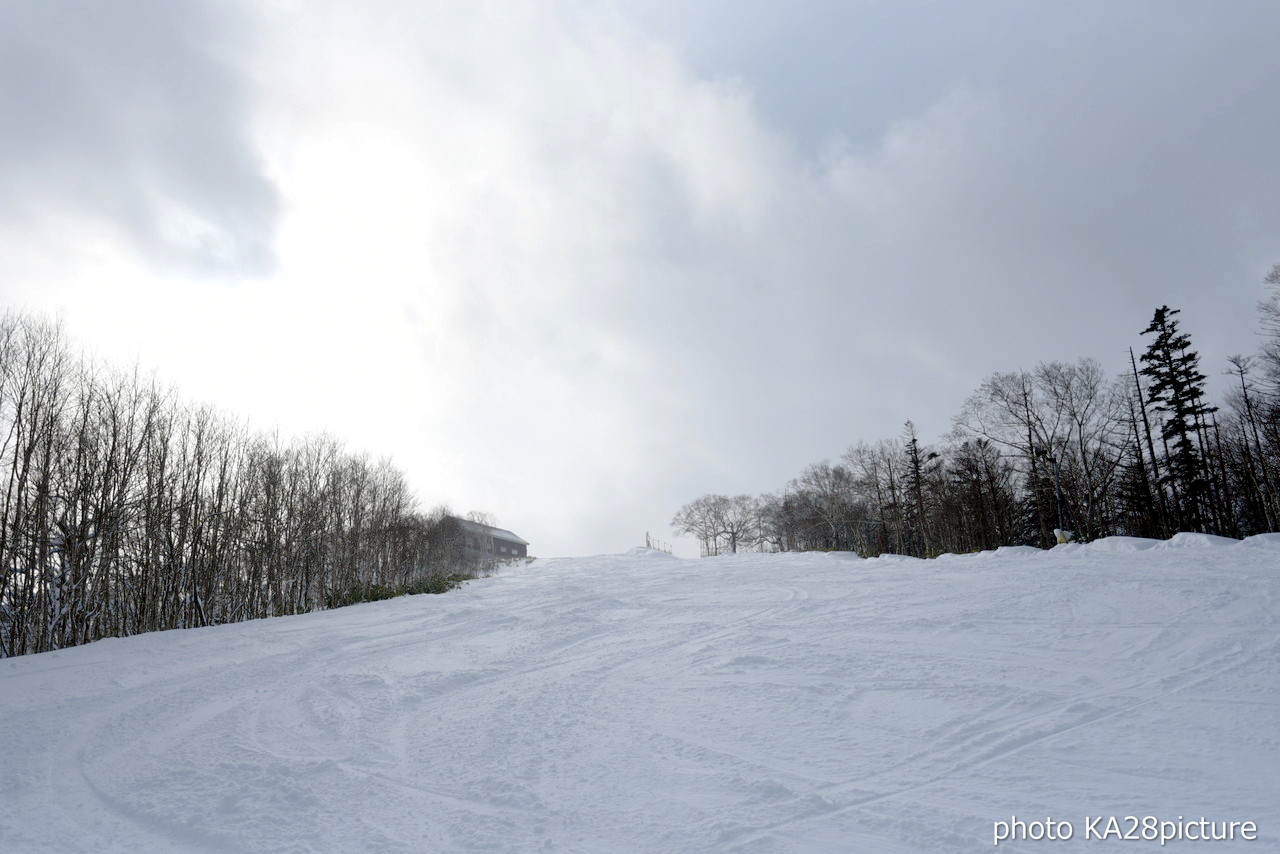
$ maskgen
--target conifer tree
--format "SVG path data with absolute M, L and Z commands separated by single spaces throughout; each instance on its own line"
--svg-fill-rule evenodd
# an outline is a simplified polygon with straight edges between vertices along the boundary
M 939 454 L 921 449 L 914 423 L 909 420 L 904 423 L 903 444 L 904 460 L 906 464 L 906 489 L 907 493 L 906 522 L 914 542 L 910 551 L 920 556 L 930 556 L 931 550 L 929 523 L 929 513 L 926 496 L 926 478 L 929 472 L 929 465 Z
M 1190 336 L 1178 330 L 1177 310 L 1162 306 L 1156 310 L 1150 325 L 1140 334 L 1155 336 L 1140 359 L 1144 366 L 1139 373 L 1149 379 L 1147 405 L 1162 416 L 1161 435 L 1168 450 L 1168 457 L 1161 478 L 1173 491 L 1180 525 L 1203 530 L 1209 518 L 1210 485 L 1204 460 L 1205 417 L 1218 409 L 1205 403 L 1204 388 L 1205 375 L 1198 370 L 1199 354 L 1190 349 Z
M 1272 294 L 1258 304 L 1264 340 L 1260 353 L 1263 368 L 1270 385 L 1270 403 L 1274 406 L 1280 406 L 1280 263 L 1274 265 L 1264 280 L 1273 290 Z

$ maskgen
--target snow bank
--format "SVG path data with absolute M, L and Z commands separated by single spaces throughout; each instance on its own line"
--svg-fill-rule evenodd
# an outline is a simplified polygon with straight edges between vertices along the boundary
M 1280 549 L 1280 533 L 1264 533 L 1250 536 L 1239 542 L 1241 546 L 1249 548 Z
M 678 559 L 671 554 L 661 550 L 645 547 L 640 547 L 636 546 L 623 553 L 623 557 L 656 557 L 662 559 Z
M 1113 536 L 1098 539 L 1082 545 L 1082 549 L 1089 552 L 1116 553 L 1124 553 L 1147 550 L 1162 542 L 1156 539 L 1124 536 Z
M 733 555 L 697 561 L 638 554 L 542 560 L 438 596 L 417 596 L 294 617 L 100 642 L 72 650 L 0 662 L 0 850 L 7 852 L 592 852 L 959 852 L 992 850 L 993 822 L 1052 817 L 1075 823 L 1071 842 L 1002 842 L 999 851 L 1035 852 L 1113 847 L 1084 839 L 1086 815 L 1256 821 L 1257 850 L 1280 850 L 1280 767 L 1275 751 L 1280 683 L 1273 607 L 1280 597 L 1276 534 L 1226 549 L 1185 536 L 1163 550 L 1124 540 L 918 561 L 854 559 L 846 555 Z M 1163 850 L 1156 844 L 1123 842 L 1123 851 Z
M 1158 541 L 1152 548 L 1161 549 L 1169 549 L 1190 548 L 1194 549 L 1213 548 L 1238 544 L 1240 541 L 1232 538 L 1193 532 L 1179 532 L 1167 541 Z
M 1031 546 L 1003 546 L 995 549 L 994 556 L 1001 559 L 1026 559 L 1032 557 L 1038 557 L 1044 554 L 1044 550 Z

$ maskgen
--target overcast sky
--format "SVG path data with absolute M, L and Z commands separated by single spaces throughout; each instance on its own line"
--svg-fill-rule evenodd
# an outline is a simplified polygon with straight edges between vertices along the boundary
M 763 0 L 544 2 L 9 0 L 0 5 L 0 295 L 5 305 L 61 314 L 70 333 L 105 359 L 155 368 L 187 395 L 284 431 L 327 430 L 406 469 L 423 503 L 490 511 L 545 555 L 624 551 L 650 531 L 668 540 L 671 514 L 698 494 L 776 490 L 808 463 L 838 456 L 852 441 L 896 436 L 908 417 L 933 441 L 988 373 L 1090 355 L 1118 373 L 1157 305 L 1176 306 L 1209 374 L 1219 373 L 1228 354 L 1253 351 L 1262 276 L 1280 257 L 1280 5 L 1270 2 L 767 2 Z

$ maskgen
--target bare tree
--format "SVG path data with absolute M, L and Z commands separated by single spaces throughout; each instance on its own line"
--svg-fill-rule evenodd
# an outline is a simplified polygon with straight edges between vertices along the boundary
M 700 545 L 701 554 L 706 556 L 719 554 L 719 539 L 723 525 L 720 518 L 721 502 L 725 500 L 723 496 L 708 494 L 686 504 L 676 513 L 671 522 L 671 528 L 677 535 L 688 534 L 696 538 Z
M 103 637 L 299 612 L 397 591 L 445 588 L 462 569 L 440 536 L 441 518 L 419 513 L 404 475 L 389 462 L 348 454 L 337 439 L 321 434 L 286 443 L 276 436 L 259 435 L 206 407 L 192 407 L 138 372 L 119 372 L 74 356 L 57 324 L 22 314 L 0 314 L 0 470 L 6 475 L 0 495 L 0 656 L 55 649 Z

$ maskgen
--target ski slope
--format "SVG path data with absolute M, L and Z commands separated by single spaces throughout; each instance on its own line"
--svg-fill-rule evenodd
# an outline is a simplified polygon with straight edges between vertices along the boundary
M 1003 842 L 1000 851 L 1156 850 L 1158 843 L 1084 839 L 1087 816 L 1254 821 L 1257 842 L 1171 843 L 1172 849 L 1280 851 L 1280 659 L 1275 614 L 1280 581 L 1280 534 L 1238 542 L 1185 534 L 1163 543 L 1119 538 L 1043 551 L 1022 548 L 928 561 L 829 554 L 749 555 L 688 561 L 653 552 L 537 561 L 440 596 L 418 596 L 302 616 L 104 641 L 65 651 L 0 661 L 0 852 L 932 852 L 992 850 L 995 821 L 1065 819 L 1075 826 L 1071 842 Z

